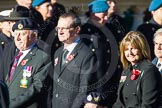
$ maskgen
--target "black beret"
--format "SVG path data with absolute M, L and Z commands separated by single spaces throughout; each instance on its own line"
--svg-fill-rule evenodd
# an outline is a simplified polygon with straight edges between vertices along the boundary
M 105 96 L 100 93 L 94 92 L 92 92 L 88 94 L 83 100 L 84 105 L 85 104 L 88 103 L 92 103 L 102 106 L 106 106 L 106 103 Z
M 26 19 L 22 19 L 18 21 L 13 25 L 12 29 L 13 31 L 16 30 L 37 30 L 38 28 L 37 24 L 31 19 L 27 18 Z

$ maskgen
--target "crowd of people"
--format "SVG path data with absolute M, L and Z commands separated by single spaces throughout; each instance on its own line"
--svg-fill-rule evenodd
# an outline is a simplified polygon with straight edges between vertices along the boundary
M 162 104 L 162 100 L 161 96 L 162 92 L 162 80 L 161 76 L 162 72 L 162 30 L 161 26 L 162 16 L 161 17 L 162 0 L 152 0 L 148 8 L 152 15 L 151 19 L 145 23 L 140 25 L 136 31 L 129 31 L 125 24 L 124 19 L 116 13 L 116 0 L 92 0 L 88 5 L 88 12 L 86 12 L 87 21 L 83 23 L 77 13 L 71 11 L 66 13 L 65 7 L 56 0 L 16 0 L 17 4 L 10 10 L 7 10 L 0 12 L 0 80 L 0 108 L 159 108 Z

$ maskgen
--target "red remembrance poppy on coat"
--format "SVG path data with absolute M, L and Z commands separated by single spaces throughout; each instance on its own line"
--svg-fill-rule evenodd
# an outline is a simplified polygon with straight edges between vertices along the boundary
M 67 58 L 68 62 L 69 62 L 74 59 L 74 54 L 70 54 Z
M 22 66 L 26 65 L 26 64 L 28 60 L 27 58 L 26 60 L 22 60 L 21 63 Z
M 133 69 L 131 77 L 131 80 L 136 80 L 139 76 L 141 72 L 141 71 L 134 69 Z

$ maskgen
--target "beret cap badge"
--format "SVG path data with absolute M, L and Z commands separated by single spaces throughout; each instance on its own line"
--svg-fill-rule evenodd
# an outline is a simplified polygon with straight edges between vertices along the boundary
M 22 24 L 18 24 L 18 29 L 21 29 L 19 30 L 23 29 L 23 25 Z
M 92 100 L 92 96 L 90 95 L 88 95 L 87 98 L 88 101 L 91 101 Z
M 97 102 L 99 101 L 99 97 L 94 97 L 94 101 Z

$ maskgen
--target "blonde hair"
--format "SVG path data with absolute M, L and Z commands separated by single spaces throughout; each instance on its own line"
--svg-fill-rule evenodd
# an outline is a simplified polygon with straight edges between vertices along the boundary
M 130 42 L 133 47 L 136 48 L 140 51 L 141 55 L 140 59 L 146 59 L 151 60 L 150 49 L 149 45 L 144 35 L 141 33 L 137 31 L 130 31 L 130 32 L 126 34 L 126 35 L 123 39 L 120 44 L 120 47 L 121 61 L 124 69 L 127 69 L 130 63 L 126 58 L 125 55 L 125 53 L 124 53 L 128 42 Z

